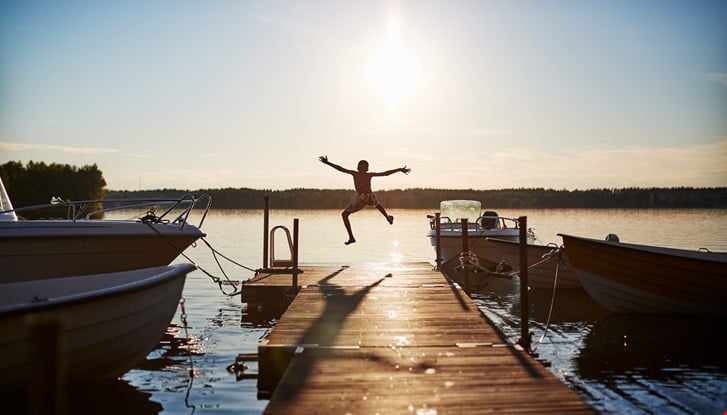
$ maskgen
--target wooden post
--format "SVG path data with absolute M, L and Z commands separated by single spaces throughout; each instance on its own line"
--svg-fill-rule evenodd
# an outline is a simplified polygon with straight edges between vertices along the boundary
M 298 257 L 299 253 L 299 219 L 294 217 L 293 226 L 293 251 L 291 252 L 292 260 L 293 271 L 292 282 L 293 288 L 298 288 L 298 281 L 299 259 Z
M 468 219 L 466 218 L 462 218 L 461 220 L 462 236 L 462 252 L 467 252 L 469 251 L 468 230 Z
M 469 253 L 468 227 L 468 218 L 461 218 L 462 240 L 462 253 Z M 470 269 L 468 266 L 464 266 L 464 289 L 469 295 L 471 291 L 470 276 Z
M 435 224 L 436 246 L 435 248 L 436 252 L 436 269 L 440 271 L 442 263 L 441 244 L 441 212 L 436 212 L 435 215 Z
M 269 238 L 269 216 L 270 196 L 264 196 L 264 220 L 263 227 L 264 225 L 263 236 L 263 260 L 262 269 L 268 269 L 268 260 Z
M 521 314 L 521 337 L 518 342 L 529 354 L 531 350 L 531 342 L 529 330 L 529 309 L 528 286 L 528 270 L 527 247 L 527 216 L 522 216 L 518 218 L 519 234 L 519 257 L 520 279 L 520 292 Z

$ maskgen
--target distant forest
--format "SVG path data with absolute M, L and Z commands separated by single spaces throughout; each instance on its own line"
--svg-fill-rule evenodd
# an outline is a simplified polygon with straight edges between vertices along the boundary
M 286 190 L 264 190 L 245 188 L 203 189 L 193 191 L 170 189 L 135 191 L 107 190 L 103 175 L 96 165 L 77 167 L 64 164 L 46 164 L 42 162 L 29 162 L 25 166 L 18 162 L 8 162 L 0 166 L 0 175 L 15 207 L 49 203 L 52 197 L 74 200 L 107 199 L 176 198 L 188 194 L 198 196 L 205 193 L 212 196 L 212 208 L 217 209 L 258 209 L 263 207 L 264 196 L 269 196 L 274 209 L 343 209 L 350 201 L 354 194 L 352 190 L 336 189 L 312 189 L 298 188 Z M 727 187 L 705 188 L 677 187 L 673 188 L 633 188 L 577 190 L 559 190 L 539 188 L 529 188 L 486 190 L 465 189 L 461 190 L 421 188 L 376 191 L 376 195 L 387 208 L 416 208 L 437 210 L 441 200 L 460 199 L 479 200 L 485 208 L 727 208 Z
M 24 165 L 19 162 L 10 161 L 0 166 L 0 175 L 13 205 L 15 208 L 29 206 L 48 204 L 53 196 L 69 200 L 92 200 L 104 198 L 106 183 L 101 172 L 95 164 L 78 167 L 66 164 L 35 162 L 31 161 Z
M 475 190 L 427 189 L 385 190 L 375 192 L 379 201 L 388 208 L 400 208 L 439 209 L 439 201 L 454 199 L 480 200 L 484 208 L 720 208 L 727 207 L 727 187 L 711 188 L 700 188 L 680 187 L 676 188 L 635 188 L 579 190 L 558 190 L 539 188 L 504 189 L 496 190 Z M 216 209 L 255 209 L 264 207 L 264 196 L 269 196 L 272 208 L 287 209 L 343 209 L 354 195 L 353 190 L 299 189 L 281 190 L 260 190 L 245 188 L 202 189 L 190 192 L 169 189 L 149 191 L 107 191 L 107 198 L 178 197 L 186 193 L 197 195 L 206 193 L 212 196 L 212 207 Z

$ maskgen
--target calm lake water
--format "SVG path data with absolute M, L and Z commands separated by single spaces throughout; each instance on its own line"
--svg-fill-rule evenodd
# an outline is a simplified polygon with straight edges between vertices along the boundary
M 727 363 L 723 320 L 708 318 L 666 318 L 610 315 L 580 291 L 556 290 L 550 322 L 546 329 L 553 291 L 531 293 L 533 342 L 540 360 L 549 365 L 549 369 L 602 414 L 723 414 L 727 409 Z M 275 317 L 249 312 L 238 296 L 228 297 L 202 272 L 196 271 L 188 276 L 184 292 L 184 317 L 180 308 L 165 336 L 146 361 L 117 381 L 74 386 L 68 395 L 70 413 L 255 414 L 261 413 L 268 401 L 258 399 L 255 379 L 238 380 L 227 369 L 239 353 L 256 353 L 257 344 L 275 322 Z M 426 210 L 391 210 L 395 223 L 391 227 L 378 212 L 370 208 L 352 216 L 352 224 L 358 243 L 345 247 L 346 234 L 338 210 L 272 210 L 270 224 L 292 227 L 293 218 L 300 218 L 300 261 L 305 264 L 348 264 L 397 261 L 434 261 L 434 252 L 426 236 L 428 226 Z M 500 216 L 528 216 L 528 224 L 543 242 L 561 242 L 557 232 L 599 238 L 615 232 L 622 241 L 693 249 L 706 248 L 715 251 L 727 251 L 727 210 L 554 210 L 498 210 Z M 203 226 L 207 241 L 218 251 L 253 270 L 262 266 L 262 211 L 252 210 L 211 211 Z M 504 280 L 491 286 L 491 291 L 473 296 L 485 315 L 514 340 L 520 335 L 518 284 Z M 199 265 L 218 277 L 223 277 L 207 245 L 200 243 L 184 252 Z M 253 273 L 223 260 L 224 269 L 231 280 L 247 280 Z M 276 250 L 280 258 L 289 256 L 281 244 Z M 119 212 L 115 217 L 135 217 Z

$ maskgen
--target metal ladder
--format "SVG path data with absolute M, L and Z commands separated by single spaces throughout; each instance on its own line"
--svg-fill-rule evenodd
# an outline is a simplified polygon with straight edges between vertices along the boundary
M 295 266 L 294 262 L 293 253 L 293 243 L 290 231 L 287 227 L 280 225 L 273 227 L 270 231 L 270 239 L 269 243 L 270 255 L 270 266 L 274 268 L 278 267 L 289 268 Z M 275 232 L 280 229 L 284 230 L 287 239 L 290 255 L 289 259 L 275 259 Z

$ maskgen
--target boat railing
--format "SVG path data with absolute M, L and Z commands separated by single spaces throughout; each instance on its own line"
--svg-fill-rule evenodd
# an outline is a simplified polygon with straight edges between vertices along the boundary
M 187 194 L 177 199 L 165 198 L 125 199 L 95 199 L 74 201 L 53 197 L 50 203 L 30 206 L 1 211 L 0 214 L 13 212 L 18 213 L 37 211 L 45 209 L 67 207 L 66 219 L 75 221 L 80 220 L 88 220 L 96 216 L 115 211 L 134 209 L 147 209 L 147 216 L 153 217 L 152 222 L 158 223 L 167 222 L 166 217 L 174 212 L 181 212 L 169 222 L 185 226 L 193 209 L 202 209 L 202 215 L 197 227 L 201 228 L 211 206 L 212 199 L 210 195 L 205 193 L 197 197 Z M 156 215 L 156 210 L 163 206 L 167 208 L 161 215 Z
M 517 219 L 491 215 L 484 215 L 479 217 L 476 221 L 477 227 L 478 225 L 478 230 L 482 229 L 486 230 L 497 229 L 509 229 L 507 228 L 518 229 L 519 227 L 519 223 Z
M 475 231 L 498 229 L 519 229 L 519 223 L 517 219 L 513 218 L 502 217 L 498 215 L 491 215 L 486 213 L 486 214 L 479 217 L 473 222 L 468 222 L 468 227 Z M 440 216 L 440 229 L 458 230 L 461 229 L 460 220 L 453 221 L 450 217 L 444 216 Z M 433 215 L 426 215 L 430 220 L 430 228 L 435 230 L 435 221 Z

